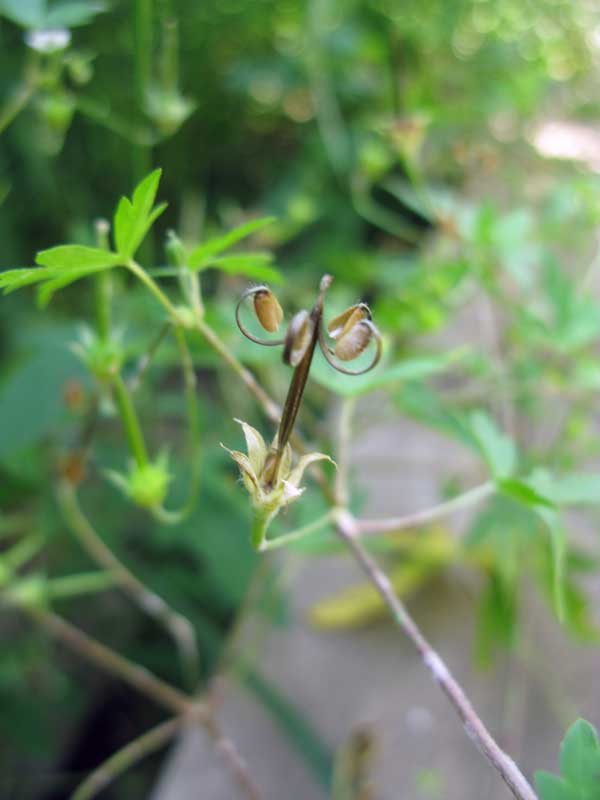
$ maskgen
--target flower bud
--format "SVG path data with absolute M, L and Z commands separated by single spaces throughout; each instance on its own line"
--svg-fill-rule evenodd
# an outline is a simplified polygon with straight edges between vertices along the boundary
M 273 333 L 278 329 L 283 319 L 283 311 L 275 295 L 269 289 L 265 288 L 255 292 L 253 296 L 255 313 L 263 328 L 267 331 Z
M 293 367 L 296 367 L 300 362 L 305 354 L 311 342 L 314 329 L 314 324 L 309 314 L 306 310 L 301 310 L 295 314 L 291 321 L 287 332 L 284 349 L 283 361 Z
M 369 321 L 361 320 L 355 324 L 349 329 L 344 331 L 339 337 L 334 350 L 335 355 L 342 361 L 349 361 L 354 359 L 364 352 L 372 337 L 373 333 L 371 325 Z

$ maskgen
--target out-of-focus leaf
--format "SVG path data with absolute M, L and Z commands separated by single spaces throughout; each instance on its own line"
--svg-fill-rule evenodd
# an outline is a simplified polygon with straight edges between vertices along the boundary
M 339 373 L 321 357 L 315 358 L 311 371 L 311 377 L 317 382 L 329 390 L 346 397 L 354 397 L 401 382 L 415 381 L 445 371 L 459 361 L 465 354 L 465 348 L 459 348 L 437 355 L 409 358 L 393 365 L 379 365 L 371 371 L 359 376 L 349 376 Z M 366 364 L 373 355 L 369 352 L 363 357 Z M 348 364 L 350 368 L 355 368 L 354 364 Z
M 534 490 L 526 482 L 512 478 L 497 480 L 498 489 L 505 494 L 527 505 L 535 506 L 540 505 L 550 508 L 554 507 L 552 503 L 544 496 Z
M 68 28 L 81 26 L 92 22 L 97 15 L 107 10 L 107 3 L 90 0 L 64 0 L 61 2 L 53 3 L 46 13 L 44 26 L 48 28 Z
M 0 385 L 0 417 L 2 432 L 0 439 L 0 460 L 6 463 L 16 454 L 52 433 L 65 413 L 62 391 L 68 379 L 75 377 L 81 378 L 83 374 L 82 366 L 68 348 L 68 343 L 74 335 L 72 326 L 49 324 L 40 327 L 40 336 L 36 338 L 35 355 L 25 358 L 9 372 Z
M 47 4 L 46 0 L 0 0 L 0 15 L 4 16 L 19 25 L 26 28 L 43 28 L 46 17 L 46 10 Z
M 193 249 L 190 254 L 188 260 L 188 266 L 192 269 L 199 269 L 203 268 L 204 263 L 212 257 L 228 249 L 238 242 L 275 221 L 275 217 L 265 217 L 248 222 L 230 231 L 226 234 L 222 236 L 213 238 Z
M 537 772 L 535 776 L 536 787 L 542 800 L 596 800 L 599 796 L 600 774 L 600 745 L 595 728 L 585 720 L 579 719 L 569 728 L 561 745 L 560 754 L 560 762 L 561 778 L 545 772 Z
M 388 569 L 388 575 L 396 593 L 403 598 L 410 595 L 456 558 L 457 553 L 456 546 L 451 537 L 441 530 L 435 529 L 416 540 L 412 550 L 403 558 L 402 562 Z M 345 589 L 315 604 L 310 610 L 310 620 L 317 627 L 326 629 L 361 627 L 375 620 L 386 616 L 387 610 L 377 590 L 369 583 L 363 583 Z
M 527 483 L 557 506 L 584 506 L 600 504 L 600 474 L 582 473 L 568 473 L 561 476 L 554 475 L 545 469 L 536 469 L 527 479 Z
M 500 431 L 490 417 L 482 411 L 476 411 L 470 417 L 470 424 L 481 454 L 495 479 L 506 478 L 512 474 L 516 467 L 517 454 L 514 444 L 508 436 Z
M 564 576 L 566 552 L 566 532 L 558 514 L 554 510 L 537 505 L 534 510 L 547 526 L 550 538 L 552 558 L 552 590 L 554 610 L 558 619 L 562 622 L 565 617 Z
M 517 618 L 517 594 L 512 586 L 508 586 L 498 575 L 491 573 L 486 587 L 481 598 L 478 611 L 476 643 L 475 647 L 477 659 L 481 666 L 489 667 L 498 646 L 509 648 L 513 645 L 515 637 Z
M 321 786 L 326 789 L 330 787 L 333 771 L 333 754 L 329 748 L 299 708 L 295 707 L 273 684 L 269 682 L 253 669 L 242 668 L 242 678 L 246 686 L 253 692 L 264 708 L 272 717 L 304 760 Z
M 198 270 L 204 270 L 210 268 L 214 268 L 229 274 L 244 275 L 252 279 L 271 283 L 280 284 L 283 280 L 281 273 L 275 267 L 269 266 L 272 259 L 271 253 L 244 253 L 227 255 L 208 259 Z

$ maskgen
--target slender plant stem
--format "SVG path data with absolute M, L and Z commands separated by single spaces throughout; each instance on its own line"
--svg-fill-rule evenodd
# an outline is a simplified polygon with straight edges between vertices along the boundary
M 134 260 L 130 260 L 125 266 L 146 286 L 159 302 L 167 311 L 175 324 L 181 324 L 182 322 L 176 309 L 167 296 L 149 274 Z
M 94 571 L 96 572 L 74 574 L 52 579 L 47 583 L 47 596 L 53 599 L 62 599 L 74 597 L 78 597 L 84 594 L 100 592 L 113 588 L 116 583 L 115 577 L 109 571 Z
M 294 531 L 269 540 L 263 537 L 262 542 L 259 547 L 260 551 L 272 550 L 287 545 L 293 541 L 297 541 L 320 530 L 334 520 L 334 510 L 332 509 L 316 520 Z
M 148 457 L 145 443 L 141 427 L 132 401 L 128 390 L 121 376 L 117 374 L 113 377 L 112 382 L 116 404 L 123 424 L 130 451 L 136 463 L 140 467 L 145 467 L 148 463 Z
M 347 507 L 349 502 L 349 487 L 348 472 L 350 457 L 350 441 L 352 430 L 352 420 L 356 404 L 356 398 L 345 398 L 342 402 L 340 413 L 339 422 L 338 455 L 338 468 L 336 472 L 334 491 L 336 502 L 340 507 Z
M 345 507 L 339 507 L 336 511 L 336 526 L 338 534 L 349 548 L 358 564 L 379 594 L 399 629 L 410 639 L 434 680 L 446 695 L 462 720 L 466 733 L 479 750 L 499 773 L 517 800 L 538 800 L 535 793 L 515 763 L 497 744 L 477 714 L 466 695 L 441 658 L 425 638 L 396 593 L 389 579 L 361 543 L 360 536 L 363 531 L 361 525 Z M 345 477 L 351 429 L 351 407 L 347 406 L 346 413 L 341 415 L 339 437 L 338 467 Z M 338 499 L 348 495 L 347 489 L 338 485 Z M 395 530 L 399 520 L 393 520 Z M 484 487 L 478 487 L 480 495 Z
M 212 714 L 210 707 L 181 692 L 143 668 L 111 650 L 56 614 L 37 608 L 28 607 L 27 611 L 39 624 L 55 638 L 63 642 L 85 659 L 112 675 L 119 678 L 170 711 L 199 722 L 204 728 L 249 800 L 261 800 L 262 795 L 250 775 L 246 764 L 232 741 L 224 736 Z
M 450 500 L 428 509 L 399 517 L 389 518 L 379 520 L 361 519 L 356 520 L 356 526 L 360 534 L 379 534 L 387 532 L 395 532 L 424 525 L 480 502 L 494 493 L 495 489 L 493 482 L 485 482 Z
M 184 720 L 182 717 L 175 717 L 154 727 L 113 754 L 90 774 L 71 796 L 70 800 L 92 800 L 112 782 L 142 759 L 150 755 L 165 746 L 174 736 L 182 725 Z
M 82 511 L 74 487 L 64 480 L 58 486 L 58 498 L 63 517 L 81 545 L 95 562 L 108 570 L 121 589 L 130 596 L 140 609 L 159 623 L 173 639 L 178 649 L 187 684 L 194 688 L 199 676 L 199 657 L 197 639 L 193 625 L 182 615 L 174 610 L 158 595 L 147 587 L 123 564 L 101 538 Z
M 409 638 L 418 652 L 432 677 L 446 695 L 461 719 L 468 736 L 493 767 L 497 770 L 516 799 L 520 800 L 538 800 L 534 791 L 515 763 L 497 744 L 474 709 L 466 695 L 441 658 L 425 638 L 396 594 L 388 578 L 359 541 L 359 532 L 357 524 L 348 511 L 340 510 L 337 516 L 337 528 L 339 536 L 348 546 L 362 570 L 381 596 L 395 623 Z
M 127 384 L 130 392 L 133 394 L 139 389 L 143 377 L 145 373 L 160 345 L 170 330 L 171 325 L 171 321 L 166 321 L 161 327 L 147 349 L 138 360 L 133 373 L 128 379 Z
M 62 641 L 86 660 L 95 664 L 105 671 L 122 680 L 170 711 L 179 714 L 195 713 L 206 717 L 208 713 L 205 707 L 174 687 L 155 676 L 148 670 L 130 661 L 94 639 L 73 625 L 54 613 L 38 609 L 27 609 L 39 624 L 54 637 Z
M 262 387 L 256 380 L 253 374 L 243 366 L 215 332 L 203 319 L 196 319 L 196 328 L 203 337 L 237 375 L 258 401 L 268 418 L 275 423 L 279 422 L 281 415 L 281 409 L 278 404 L 274 402 Z

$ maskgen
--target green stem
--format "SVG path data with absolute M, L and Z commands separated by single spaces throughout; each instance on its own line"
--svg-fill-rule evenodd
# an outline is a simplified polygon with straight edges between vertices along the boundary
M 203 319 L 196 319 L 195 324 L 196 328 L 210 345 L 239 377 L 263 408 L 268 418 L 277 423 L 280 421 L 281 409 L 269 396 L 256 380 L 251 372 L 244 367 L 222 341 L 210 326 Z
M 130 661 L 94 639 L 56 614 L 38 609 L 28 608 L 26 609 L 38 623 L 54 637 L 63 642 L 86 660 L 95 664 L 107 672 L 119 678 L 142 693 L 150 697 L 158 704 L 177 714 L 186 714 L 195 709 L 194 700 L 155 676 L 148 670 Z
M 71 796 L 70 800 L 92 800 L 112 782 L 142 759 L 164 747 L 173 737 L 182 725 L 183 717 L 176 717 L 158 725 L 129 743 L 106 760 L 90 774 Z
M 188 619 L 171 608 L 163 599 L 136 577 L 105 543 L 85 515 L 78 501 L 77 495 L 72 485 L 63 481 L 58 488 L 58 499 L 62 514 L 69 528 L 78 539 L 80 544 L 93 560 L 109 572 L 122 591 L 129 595 L 142 611 L 161 625 L 172 638 L 177 647 L 187 684 L 191 687 L 195 686 L 199 675 L 199 662 L 198 647 L 194 628 Z
M 100 271 L 96 277 L 95 297 L 96 313 L 96 324 L 99 337 L 102 341 L 106 342 L 110 339 L 111 319 L 111 309 L 112 279 L 108 271 Z M 109 223 L 105 220 L 99 219 L 95 225 L 97 246 L 102 249 L 110 250 L 109 233 Z
M 124 427 L 129 448 L 132 456 L 139 467 L 145 467 L 148 463 L 148 457 L 145 443 L 143 435 L 135 409 L 126 386 L 120 374 L 116 374 L 113 379 L 112 382 L 116 404 Z
M 125 266 L 141 281 L 142 281 L 160 303 L 171 316 L 175 324 L 182 324 L 177 311 L 169 299 L 152 278 L 136 261 L 130 260 Z
M 38 554 L 44 545 L 43 539 L 39 536 L 35 534 L 25 537 L 14 545 L 8 550 L 2 553 L 2 557 L 3 567 L 10 573 L 14 573 Z
M 292 532 L 280 536 L 274 539 L 268 540 L 266 537 L 266 527 L 260 546 L 257 548 L 261 551 L 273 550 L 304 538 L 320 530 L 332 521 L 337 513 L 335 509 L 331 509 L 316 520 Z
M 83 594 L 99 592 L 114 588 L 116 581 L 114 576 L 109 571 L 103 572 L 95 571 L 97 572 L 83 573 L 51 579 L 48 583 L 47 588 L 47 593 L 50 598 L 57 599 L 61 599 L 79 596 Z

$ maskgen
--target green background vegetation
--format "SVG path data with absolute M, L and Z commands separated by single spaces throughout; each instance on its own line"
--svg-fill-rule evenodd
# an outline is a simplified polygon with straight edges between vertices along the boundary
M 600 473 L 593 470 L 600 448 L 594 413 L 599 382 L 600 307 L 592 292 L 600 207 L 600 183 L 592 160 L 554 160 L 534 146 L 541 126 L 549 121 L 596 122 L 599 111 L 597 99 L 600 17 L 589 3 L 475 0 L 251 1 L 70 3 L 0 0 L 0 268 L 32 266 L 37 251 L 65 242 L 95 245 L 94 220 L 111 216 L 117 201 L 157 165 L 164 170 L 157 200 L 169 202 L 138 255 L 148 269 L 168 266 L 165 238 L 171 228 L 191 247 L 260 215 L 277 219 L 256 234 L 251 251 L 271 251 L 273 264 L 260 255 L 202 273 L 207 319 L 241 360 L 251 366 L 274 397 L 283 398 L 290 374 L 278 364 L 278 353 L 248 345 L 234 327 L 233 308 L 248 279 L 274 268 L 284 309 L 310 303 L 322 272 L 335 275 L 331 304 L 341 309 L 359 297 L 369 302 L 387 343 L 387 361 L 372 376 L 352 385 L 316 364 L 300 424 L 323 452 L 330 452 L 332 433 L 318 420 L 343 395 L 383 388 L 399 411 L 457 440 L 480 457 L 498 491 L 475 518 L 462 546 L 435 561 L 438 570 L 457 560 L 484 576 L 476 658 L 489 665 L 498 646 L 510 646 L 518 635 L 520 586 L 531 577 L 571 635 L 597 640 L 579 577 L 597 569 L 597 548 L 582 549 L 568 531 L 564 509 L 586 508 L 592 519 L 600 499 Z M 271 435 L 255 404 L 200 337 L 189 341 L 200 385 L 201 482 L 195 510 L 185 522 L 170 527 L 151 521 L 104 479 L 105 469 L 123 469 L 128 459 L 120 426 L 108 402 L 103 405 L 81 498 L 104 539 L 139 577 L 194 622 L 201 647 L 204 678 L 211 676 L 258 561 L 248 542 L 250 511 L 221 442 L 240 441 L 233 417 L 245 418 Z M 76 446 L 94 384 L 69 344 L 80 336 L 79 321 L 95 318 L 92 282 L 83 280 L 57 294 L 41 314 L 31 288 L 2 298 L 0 321 L 0 534 L 3 548 L 34 534 L 43 544 L 33 563 L 35 574 L 54 578 L 91 569 L 56 508 L 56 478 L 65 456 Z M 3 797 L 65 796 L 57 765 L 84 771 L 160 718 L 159 712 L 95 676 L 12 612 L 1 621 L 5 642 L 0 663 L 0 768 Z M 159 348 L 135 400 L 153 454 L 167 447 L 174 477 L 170 498 L 183 499 L 190 470 L 181 375 L 176 345 L 168 340 Z M 179 667 L 162 634 L 114 591 L 55 604 L 85 629 L 176 683 Z M 113 312 L 128 373 L 156 335 L 163 316 L 142 287 L 118 273 Z M 498 329 L 498 358 L 490 358 L 477 340 L 444 347 L 446 331 L 483 296 Z M 71 27 L 71 45 L 51 55 L 38 54 L 24 42 L 25 32 L 49 23 Z M 262 564 L 265 613 L 285 625 L 287 604 L 269 564 Z M 288 722 L 310 759 L 316 745 L 286 705 L 262 686 L 262 695 Z M 154 766 L 125 777 L 114 797 L 142 796 Z M 540 438 L 531 434 L 546 411 L 552 415 L 557 396 L 568 402 L 554 429 Z M 290 516 L 299 525 L 315 517 L 322 502 L 316 489 Z M 96 752 L 72 753 L 91 727 L 99 731 Z M 448 497 L 468 489 L 448 475 Z M 129 721 L 116 729 L 110 707 Z M 427 559 L 417 546 L 408 560 Z

